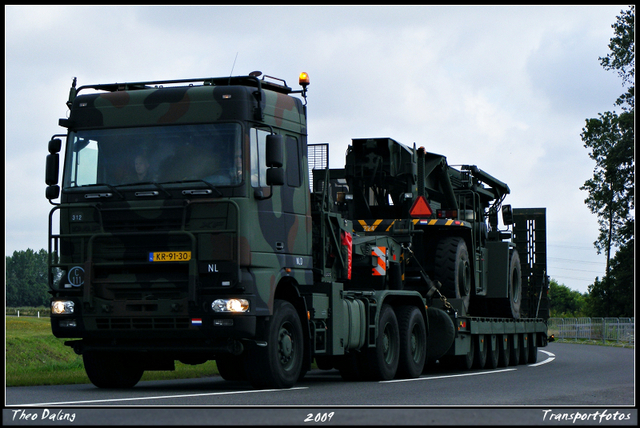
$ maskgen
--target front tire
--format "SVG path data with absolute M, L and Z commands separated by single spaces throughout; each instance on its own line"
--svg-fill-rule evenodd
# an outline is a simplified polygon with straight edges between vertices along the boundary
M 132 388 L 138 383 L 144 372 L 140 361 L 134 356 L 128 354 L 115 352 L 104 352 L 88 351 L 83 354 L 83 360 L 86 373 L 92 383 L 99 388 Z
M 290 388 L 297 382 L 302 371 L 303 355 L 303 334 L 300 319 L 293 305 L 287 301 L 276 300 L 274 304 L 274 313 L 267 323 L 267 346 L 257 346 L 248 352 L 247 365 L 247 375 L 252 385 L 256 388 Z

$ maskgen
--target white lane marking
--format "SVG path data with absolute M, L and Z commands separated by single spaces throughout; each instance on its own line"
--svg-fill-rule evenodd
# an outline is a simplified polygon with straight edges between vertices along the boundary
M 545 360 L 541 362 L 533 364 L 527 365 L 530 367 L 536 367 L 550 362 L 554 360 L 555 358 L 555 354 L 552 353 L 544 350 L 539 350 L 539 352 L 542 352 L 548 355 L 550 357 Z
M 449 378 L 470 376 L 483 375 L 493 374 L 514 371 L 518 369 L 513 368 L 511 369 L 495 370 L 479 372 L 468 373 L 451 375 L 437 376 L 425 377 L 421 377 L 409 379 L 397 379 L 384 381 L 380 381 L 380 383 L 386 383 L 403 382 L 414 381 L 429 380 L 444 379 Z
M 268 389 L 244 391 L 224 392 L 210 393 L 173 395 L 161 396 L 153 396 L 137 397 L 113 399 L 91 400 L 60 402 L 29 404 L 14 405 L 18 407 L 39 406 L 51 406 L 64 405 L 85 404 L 111 402 L 136 401 L 145 400 L 150 400 L 193 397 L 216 396 L 240 394 L 286 391 L 290 391 L 308 389 L 308 387 L 295 387 L 297 388 L 283 389 Z

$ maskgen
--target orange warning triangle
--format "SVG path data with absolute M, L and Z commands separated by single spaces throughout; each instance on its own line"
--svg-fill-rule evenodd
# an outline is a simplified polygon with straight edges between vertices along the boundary
M 423 218 L 432 216 L 432 211 L 429 205 L 424 196 L 419 196 L 415 201 L 412 206 L 409 213 L 411 217 L 418 218 Z

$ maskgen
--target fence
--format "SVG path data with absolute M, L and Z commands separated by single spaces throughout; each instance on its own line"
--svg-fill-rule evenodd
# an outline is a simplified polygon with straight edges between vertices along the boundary
M 548 325 L 548 331 L 549 335 L 553 334 L 556 339 L 563 339 L 574 340 L 585 339 L 605 342 L 610 341 L 626 344 L 633 346 L 635 341 L 634 318 L 584 318 L 549 318 Z

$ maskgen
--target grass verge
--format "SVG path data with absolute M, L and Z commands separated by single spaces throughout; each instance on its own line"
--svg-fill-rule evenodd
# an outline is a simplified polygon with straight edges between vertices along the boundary
M 72 349 L 64 345 L 65 339 L 59 339 L 52 335 L 49 318 L 25 317 L 6 316 L 6 386 L 24 386 L 74 384 L 91 383 L 85 373 L 81 355 L 77 355 Z M 144 374 L 142 380 L 159 380 L 207 377 L 219 374 L 214 361 L 210 361 L 206 363 L 194 366 L 176 362 L 176 371 L 149 371 Z

